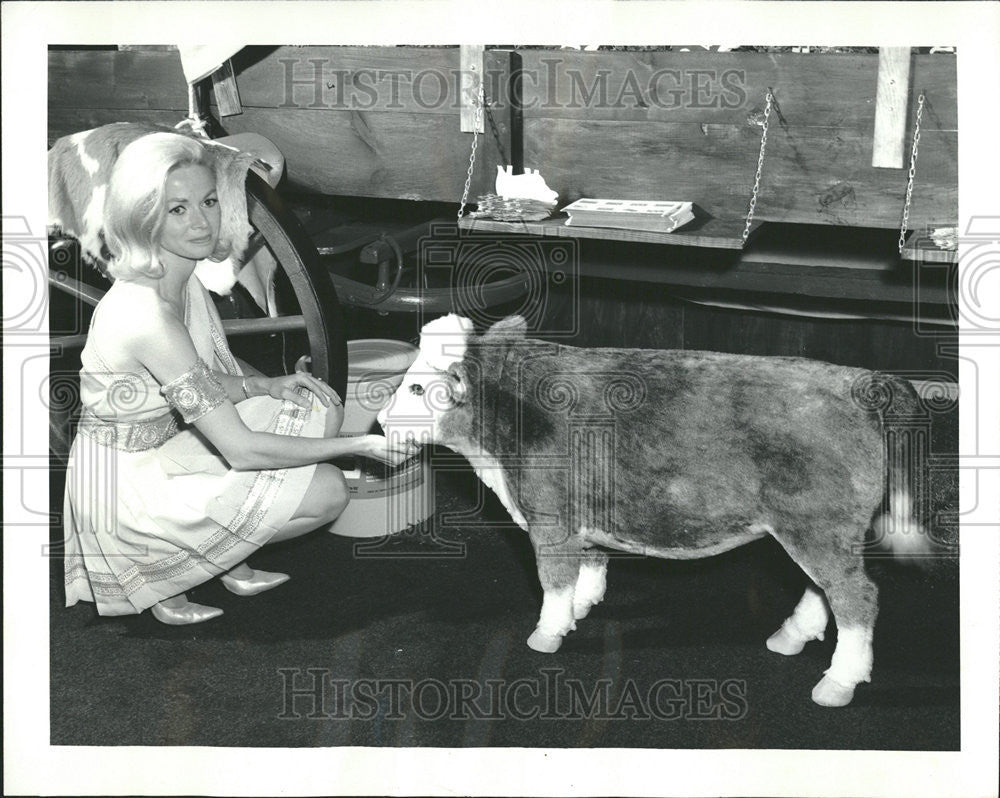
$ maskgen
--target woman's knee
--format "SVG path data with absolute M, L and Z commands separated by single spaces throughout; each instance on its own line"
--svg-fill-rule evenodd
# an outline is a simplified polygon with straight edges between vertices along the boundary
M 350 496 L 346 479 L 340 469 L 328 463 L 317 464 L 317 479 L 321 480 L 324 499 L 325 520 L 332 521 L 339 517 L 349 502 Z

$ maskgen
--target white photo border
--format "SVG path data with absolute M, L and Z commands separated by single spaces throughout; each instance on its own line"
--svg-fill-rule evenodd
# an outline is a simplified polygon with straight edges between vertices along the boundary
M 961 752 L 552 749 L 266 749 L 49 746 L 49 570 L 41 551 L 49 531 L 18 516 L 24 485 L 8 469 L 46 467 L 9 458 L 11 446 L 24 434 L 38 437 L 22 451 L 46 451 L 47 420 L 44 406 L 21 406 L 17 384 L 23 360 L 47 352 L 46 319 L 37 338 L 20 336 L 4 342 L 4 546 L 5 794 L 220 794 L 745 795 L 933 796 L 996 795 L 998 676 L 998 532 L 995 507 L 982 509 L 986 523 L 961 540 Z M 560 41 L 641 44 L 694 41 L 760 44 L 958 46 L 960 229 L 975 215 L 1000 214 L 997 136 L 1000 101 L 1000 5 L 991 3 L 875 2 L 530 2 L 480 4 L 473 2 L 234 2 L 5 2 L 2 7 L 4 237 L 16 219 L 26 219 L 32 234 L 44 237 L 47 49 L 49 44 L 203 43 L 222 35 L 249 44 L 474 43 L 475 37 L 526 44 Z M 963 397 L 976 394 L 979 421 L 966 411 L 960 417 L 962 450 L 999 463 L 1000 328 L 995 339 L 977 336 L 976 378 L 964 344 L 960 383 Z M 961 474 L 961 506 L 1000 495 L 996 467 Z M 8 269 L 4 260 L 4 312 L 37 287 L 31 276 Z

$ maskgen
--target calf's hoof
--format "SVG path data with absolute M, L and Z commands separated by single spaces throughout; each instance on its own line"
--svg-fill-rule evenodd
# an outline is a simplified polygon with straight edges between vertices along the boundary
M 800 636 L 790 633 L 786 626 L 782 626 L 779 630 L 769 637 L 766 643 L 766 647 L 773 652 L 788 656 L 797 655 L 802 651 L 807 641 Z
M 537 629 L 528 637 L 527 644 L 531 649 L 541 653 L 554 653 L 559 650 L 562 643 L 562 636 L 556 635 L 549 635 Z
M 843 685 L 825 675 L 812 691 L 812 700 L 819 705 L 830 707 L 841 707 L 850 704 L 854 694 L 854 686 Z

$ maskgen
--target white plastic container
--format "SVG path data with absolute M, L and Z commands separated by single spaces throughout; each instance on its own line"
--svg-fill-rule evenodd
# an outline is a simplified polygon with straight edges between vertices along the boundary
M 414 346 L 405 342 L 387 339 L 364 339 L 348 342 L 348 381 L 344 420 L 341 431 L 342 436 L 361 435 L 370 432 L 378 413 L 388 402 L 392 395 L 401 383 L 405 373 L 416 358 L 419 350 Z
M 352 499 L 344 512 L 329 528 L 334 534 L 357 538 L 376 538 L 394 534 L 427 519 L 434 510 L 425 456 L 419 456 L 392 470 L 372 464 L 363 458 L 349 458 L 349 463 L 342 466 Z M 370 433 L 379 411 L 386 405 L 418 353 L 418 349 L 408 343 L 385 339 L 365 339 L 348 342 L 348 382 L 344 421 L 340 432 L 345 438 Z

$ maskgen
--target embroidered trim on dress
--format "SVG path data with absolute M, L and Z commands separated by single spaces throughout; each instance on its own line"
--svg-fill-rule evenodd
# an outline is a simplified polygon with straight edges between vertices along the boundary
M 218 526 L 213 534 L 193 551 L 181 550 L 151 563 L 134 563 L 121 572 L 107 573 L 92 573 L 84 567 L 87 554 L 72 554 L 66 556 L 65 579 L 67 590 L 78 583 L 90 590 L 96 601 L 99 596 L 108 602 L 123 601 L 133 605 L 131 597 L 144 586 L 173 581 L 196 568 L 204 571 L 211 566 L 222 568 L 218 563 L 236 546 L 247 544 L 261 525 L 268 511 L 277 500 L 289 474 L 294 468 L 260 470 L 256 473 L 246 497 L 226 526 Z M 274 424 L 274 433 L 299 437 L 312 410 L 285 401 Z
M 172 412 L 146 421 L 132 422 L 118 422 L 101 419 L 85 408 L 82 414 L 78 429 L 80 433 L 102 445 L 126 452 L 141 452 L 158 447 L 175 435 L 178 430 L 177 418 Z
M 228 347 L 228 343 L 226 337 L 216 326 L 213 320 L 209 319 L 210 332 L 214 345 L 216 353 L 226 370 L 231 375 L 242 376 L 243 372 Z
M 227 524 L 220 527 L 198 547 L 198 553 L 209 561 L 217 561 L 236 545 L 248 541 L 261 525 L 270 507 L 277 499 L 291 468 L 258 470 L 246 498 Z M 272 432 L 279 435 L 300 436 L 311 411 L 289 401 L 284 401 Z
M 168 403 L 180 413 L 185 422 L 190 423 L 196 421 L 224 402 L 227 397 L 225 390 L 217 378 L 209 369 L 206 363 L 199 357 L 189 371 L 162 387 L 160 391 Z

